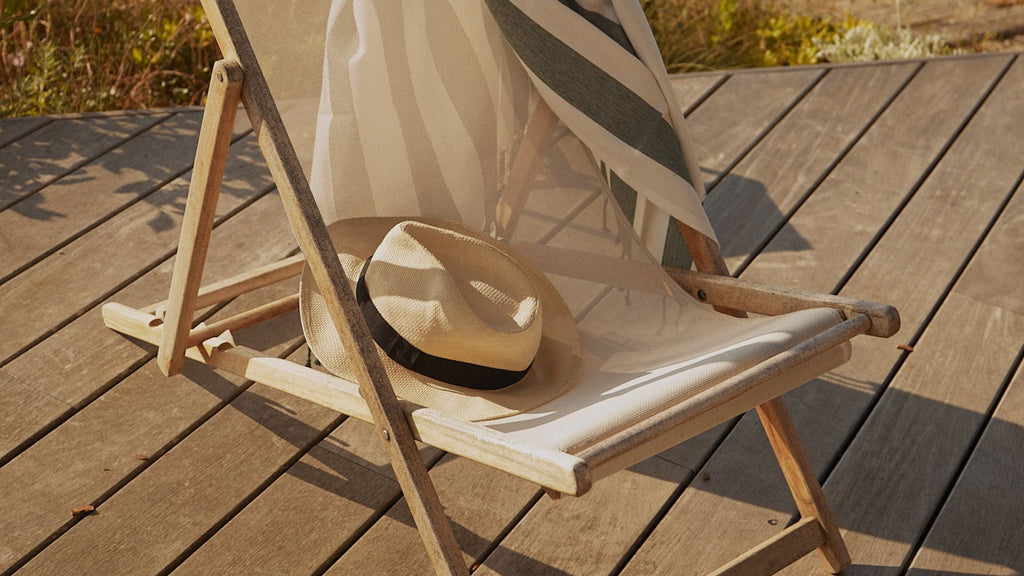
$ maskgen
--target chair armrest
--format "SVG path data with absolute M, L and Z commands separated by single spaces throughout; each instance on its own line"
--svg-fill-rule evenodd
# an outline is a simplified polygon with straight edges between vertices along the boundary
M 777 315 L 804 309 L 819 307 L 833 308 L 840 311 L 848 318 L 855 314 L 863 314 L 870 320 L 871 326 L 867 334 L 879 337 L 890 337 L 900 329 L 900 318 L 897 310 L 889 305 L 794 289 L 773 286 L 750 282 L 734 278 L 666 267 L 665 270 L 676 283 L 698 300 L 717 307 L 741 310 L 767 315 Z

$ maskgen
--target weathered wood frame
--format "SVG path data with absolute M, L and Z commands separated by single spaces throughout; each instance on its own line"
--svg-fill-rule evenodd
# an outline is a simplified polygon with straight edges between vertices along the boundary
M 674 407 L 573 454 L 523 444 L 493 430 L 397 399 L 356 304 L 232 0 L 203 0 L 204 6 L 225 58 L 214 67 L 169 299 L 138 310 L 114 303 L 103 306 L 104 321 L 110 328 L 159 346 L 158 365 L 167 375 L 179 372 L 186 357 L 296 395 L 376 425 L 437 574 L 469 574 L 414 440 L 508 471 L 542 486 L 554 494 L 584 495 L 595 478 L 609 474 L 623 457 L 643 447 L 647 442 L 729 402 L 730 412 L 716 415 L 713 425 L 755 406 L 802 516 L 797 523 L 719 570 L 716 574 L 746 574 L 776 571 L 816 549 L 830 572 L 838 572 L 850 564 L 848 553 L 782 399 L 757 400 L 758 386 L 862 333 L 886 338 L 899 330 L 899 314 L 890 306 L 755 284 L 731 278 L 716 243 L 683 225 L 679 226 L 699 272 L 668 270 L 669 275 L 690 294 L 722 310 L 742 317 L 746 311 L 771 315 L 812 307 L 830 307 L 841 311 L 847 319 L 829 330 Z M 202 288 L 200 284 L 235 113 L 240 102 L 244 104 L 298 240 L 302 254 Z M 307 259 L 345 348 L 358 351 L 354 383 L 235 344 L 230 332 L 297 308 L 297 296 L 288 297 L 208 325 L 192 326 L 194 311 L 300 274 Z M 504 226 L 513 228 L 523 194 L 507 198 L 502 215 Z M 547 141 L 554 126 L 549 110 L 534 117 L 540 141 Z M 520 171 L 528 174 L 538 151 L 528 149 Z

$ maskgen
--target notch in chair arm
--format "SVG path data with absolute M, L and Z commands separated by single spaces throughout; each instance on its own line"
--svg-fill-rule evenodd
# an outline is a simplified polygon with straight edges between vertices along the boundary
M 858 300 L 827 294 L 823 294 L 744 281 L 736 278 L 665 267 L 665 270 L 673 280 L 694 297 L 703 302 L 718 307 L 740 310 L 767 315 L 776 315 L 813 307 L 825 307 L 839 310 L 848 318 L 855 314 L 863 314 L 869 318 L 872 327 L 865 333 L 873 336 L 890 337 L 900 329 L 900 319 L 898 311 L 890 305 Z

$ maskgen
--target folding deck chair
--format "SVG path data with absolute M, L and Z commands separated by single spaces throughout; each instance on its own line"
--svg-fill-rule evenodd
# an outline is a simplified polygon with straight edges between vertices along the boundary
M 817 549 L 829 573 L 841 571 L 851 561 L 780 395 L 847 361 L 853 335 L 891 336 L 899 329 L 899 314 L 890 306 L 755 284 L 730 278 L 703 208 L 699 169 L 643 10 L 632 0 L 459 0 L 372 2 L 368 0 L 202 0 L 224 57 L 214 66 L 169 299 L 139 310 L 112 303 L 102 309 L 108 327 L 159 346 L 158 364 L 167 375 L 179 372 L 186 357 L 324 405 L 375 425 L 438 574 L 469 574 L 414 439 L 542 485 L 548 494 L 582 496 L 598 480 L 756 407 L 803 519 L 722 569 L 719 573 L 744 574 L 776 570 Z M 454 222 L 515 255 L 563 300 L 573 328 L 547 344 L 562 345 L 569 366 L 549 397 L 519 406 L 516 393 L 457 391 L 469 403 L 486 396 L 490 412 L 471 415 L 395 394 L 393 375 L 351 287 L 356 281 L 339 260 L 339 245 L 367 239 L 350 237 L 353 222 L 398 222 L 425 218 Z M 244 104 L 303 254 L 201 289 L 200 281 L 238 102 Z M 211 324 L 192 327 L 194 311 L 303 273 L 303 294 L 315 292 L 334 344 L 326 353 L 343 355 L 352 372 L 344 378 L 268 356 L 235 342 L 231 331 L 303 307 L 303 321 L 311 304 L 296 295 Z M 696 271 L 661 266 L 667 239 L 681 235 Z

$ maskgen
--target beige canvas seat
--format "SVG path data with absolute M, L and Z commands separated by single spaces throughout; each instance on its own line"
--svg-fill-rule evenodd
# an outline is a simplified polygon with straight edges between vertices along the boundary
M 899 328 L 897 312 L 888 306 L 747 283 L 729 277 L 701 203 L 700 169 L 640 5 L 626 0 L 440 0 L 433 2 L 203 0 L 225 58 L 215 66 L 170 297 L 141 311 L 110 303 L 103 309 L 108 326 L 159 345 L 158 362 L 167 374 L 177 373 L 186 356 L 306 398 L 376 425 L 438 573 L 465 574 L 456 542 L 413 440 L 418 440 L 538 483 L 552 495 L 584 495 L 594 482 L 756 406 L 804 519 L 723 571 L 742 574 L 752 566 L 781 567 L 817 548 L 830 572 L 839 571 L 851 562 L 779 395 L 848 360 L 850 338 L 858 334 L 889 336 Z M 562 374 L 556 394 L 525 405 L 516 386 L 486 393 L 458 387 L 451 393 L 501 407 L 497 416 L 469 417 L 429 394 L 395 394 L 396 367 L 368 325 L 354 272 L 342 267 L 339 246 L 369 244 L 360 221 L 383 232 L 406 220 L 452 223 L 494 242 L 537 275 L 565 307 L 571 332 L 545 333 L 539 344 L 577 362 Z M 203 289 L 199 284 L 237 102 L 245 104 L 303 254 Z M 317 353 L 343 357 L 347 371 L 340 377 L 263 355 L 235 341 L 230 331 L 301 307 L 307 337 Z M 193 310 L 304 273 L 301 294 L 207 326 L 192 326 Z M 697 271 L 662 266 L 692 262 Z

